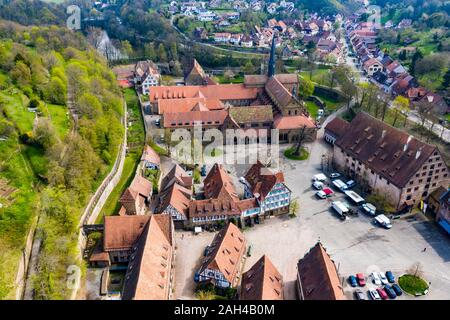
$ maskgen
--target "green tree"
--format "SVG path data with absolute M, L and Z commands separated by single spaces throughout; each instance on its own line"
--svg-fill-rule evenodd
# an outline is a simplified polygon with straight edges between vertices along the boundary
M 163 44 L 161 43 L 158 47 L 158 60 L 161 62 L 167 62 L 168 60 L 167 54 L 165 48 Z
M 310 80 L 303 77 L 299 77 L 299 93 L 303 98 L 307 98 L 311 96 L 314 92 L 315 87 L 313 82 Z
M 394 118 L 392 126 L 393 125 L 394 127 L 398 118 L 399 114 L 402 114 L 404 117 L 404 122 L 403 126 L 405 127 L 408 114 L 410 110 L 409 104 L 410 106 L 409 100 L 405 97 L 398 95 L 393 102 L 392 106 L 394 111 Z

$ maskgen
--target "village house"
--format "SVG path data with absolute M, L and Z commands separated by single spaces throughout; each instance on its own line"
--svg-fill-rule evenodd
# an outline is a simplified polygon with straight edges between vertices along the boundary
M 145 61 L 140 61 L 136 64 L 135 69 L 135 83 L 141 90 L 143 95 L 148 95 L 150 91 L 150 87 L 158 86 L 160 81 L 160 74 L 156 65 L 150 59 Z
M 240 278 L 241 266 L 243 261 L 243 257 L 247 246 L 247 242 L 244 236 L 237 226 L 230 222 L 226 227 L 216 234 L 212 243 L 208 248 L 207 253 L 197 273 L 199 283 L 210 283 L 219 289 L 234 288 L 238 286 Z
M 146 145 L 144 148 L 143 154 L 142 155 L 141 160 L 143 163 L 143 167 L 146 169 L 159 170 L 161 162 L 159 154 L 152 148 L 150 146 Z
M 223 33 L 214 33 L 214 41 L 217 42 L 227 43 L 230 42 L 231 37 L 231 33 L 227 32 Z
M 232 34 L 230 39 L 230 43 L 232 43 L 234 45 L 239 45 L 243 35 L 239 33 L 237 34 Z
M 450 181 L 448 168 L 436 146 L 425 143 L 361 111 L 351 122 L 345 124 L 340 120 L 333 119 L 325 128 L 326 132 L 332 132 L 335 136 L 333 152 L 333 161 L 337 168 L 367 187 L 369 191 L 381 194 L 399 211 L 406 210 L 417 204 L 441 185 L 447 186 Z M 334 128 L 341 127 L 339 131 Z
M 263 165 L 259 160 L 248 171 L 245 176 L 244 193 L 244 198 L 255 198 L 260 209 L 259 215 L 266 217 L 288 213 L 291 199 L 291 192 L 284 182 L 284 176 L 281 171 L 275 173 L 271 170 Z
M 208 75 L 206 73 L 196 59 L 193 59 L 192 64 L 186 73 L 185 72 L 184 81 L 186 86 L 194 86 L 213 85 L 217 83 Z M 184 97 L 179 97 L 182 98 L 186 98 Z
M 193 179 L 179 164 L 175 164 L 168 172 L 164 177 L 161 182 L 161 191 L 165 191 L 169 189 L 175 183 L 187 189 L 191 190 L 191 189 L 193 185 Z
M 149 204 L 152 193 L 152 183 L 148 180 L 140 175 L 136 175 L 133 180 L 130 186 L 125 190 L 121 196 L 119 201 L 121 205 L 121 208 L 118 215 L 145 215 Z
M 205 12 L 201 12 L 197 15 L 197 19 L 200 21 L 204 22 L 209 21 L 213 21 L 217 16 L 217 14 L 213 12 L 209 11 L 203 11 Z
M 382 64 L 376 59 L 375 58 L 371 58 L 363 63 L 363 68 L 367 75 L 371 77 L 372 76 L 377 72 L 382 70 L 383 68 Z
M 253 41 L 252 37 L 248 35 L 244 35 L 241 40 L 241 46 L 249 48 L 253 46 Z
M 187 213 L 191 199 L 193 194 L 191 189 L 186 188 L 177 183 L 173 183 L 170 187 L 167 188 L 159 195 L 160 201 L 158 212 L 162 214 L 167 214 L 171 216 L 174 223 L 175 228 L 179 229 L 184 227 L 187 221 Z
M 241 222 L 241 218 L 253 217 L 259 215 L 260 211 L 258 204 L 254 198 L 240 200 L 234 185 L 232 179 L 222 165 L 216 163 L 212 168 L 204 180 L 203 185 L 204 195 L 204 199 L 200 200 L 194 200 L 189 203 L 188 216 L 189 221 L 187 227 L 201 226 L 206 227 L 217 224 L 222 221 L 228 221 Z
M 271 261 L 266 255 L 263 255 L 247 272 L 243 273 L 242 278 L 239 300 L 283 300 L 284 295 L 283 291 L 284 287 L 283 278 Z
M 346 300 L 338 273 L 334 262 L 326 251 L 322 244 L 319 241 L 314 247 L 309 250 L 302 259 L 299 260 L 297 267 L 297 293 L 299 300 Z

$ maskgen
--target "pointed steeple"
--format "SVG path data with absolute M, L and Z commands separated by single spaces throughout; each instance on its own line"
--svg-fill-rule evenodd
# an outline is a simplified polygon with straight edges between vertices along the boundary
M 275 33 L 274 33 L 272 41 L 270 56 L 268 66 L 268 76 L 269 78 L 275 75 Z

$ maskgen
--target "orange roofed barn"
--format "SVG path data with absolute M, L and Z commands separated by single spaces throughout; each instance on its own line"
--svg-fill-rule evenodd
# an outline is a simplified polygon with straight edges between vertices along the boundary
M 282 300 L 284 295 L 283 292 L 284 285 L 283 284 L 283 278 L 267 256 L 263 255 L 247 272 L 245 272 L 242 277 L 240 300 Z
M 227 227 L 222 229 L 215 237 L 208 249 L 207 254 L 197 274 L 200 283 L 210 283 L 219 288 L 225 288 L 234 287 L 238 286 L 241 269 L 242 258 L 246 249 L 246 240 L 244 236 L 237 226 L 230 222 Z
M 334 263 L 320 242 L 319 242 L 298 262 L 297 287 L 297 292 L 299 300 L 345 300 L 342 286 L 340 282 L 336 267 Z
M 173 278 L 174 234 L 173 224 L 169 215 L 147 215 L 143 216 L 106 216 L 104 223 L 104 234 L 102 246 L 96 249 L 89 260 L 92 265 L 107 266 L 120 263 L 128 263 L 122 297 L 123 299 L 150 300 L 156 300 L 169 299 L 171 295 Z

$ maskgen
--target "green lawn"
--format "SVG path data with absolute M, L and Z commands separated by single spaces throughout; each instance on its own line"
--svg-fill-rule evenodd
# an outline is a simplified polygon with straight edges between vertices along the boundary
M 71 127 L 71 123 L 68 112 L 67 108 L 63 106 L 50 104 L 46 104 L 46 110 L 48 110 L 51 120 L 57 132 L 60 139 L 64 139 L 64 137 L 68 134 Z
M 402 276 L 401 276 L 398 281 L 401 288 L 406 292 L 413 295 L 418 294 L 423 294 L 425 290 L 427 290 L 429 286 L 427 282 L 419 277 L 412 275 L 407 274 Z
M 323 95 L 317 94 L 315 95 L 320 98 L 325 104 L 326 109 L 331 113 L 343 106 L 345 103 L 328 97 Z
M 140 111 L 138 103 L 138 98 L 133 88 L 124 89 L 124 96 L 127 103 L 129 116 L 128 120 L 133 124 L 128 127 L 128 135 L 127 135 L 129 151 L 125 158 L 123 171 L 120 180 L 108 198 L 99 215 L 96 222 L 101 224 L 103 216 L 114 215 L 119 211 L 120 207 L 119 199 L 127 187 L 131 184 L 141 157 L 145 138 L 145 131 L 141 112 Z
M 308 111 L 310 115 L 313 119 L 316 119 L 318 115 L 319 106 L 314 102 L 312 101 L 305 101 L 305 104 Z
M 329 74 L 329 69 L 325 69 L 319 68 L 318 69 L 314 69 L 311 73 L 308 71 L 300 71 L 299 73 L 302 77 L 310 80 L 317 83 L 324 83 L 325 79 L 324 81 L 325 77 Z
M 245 82 L 244 81 L 244 76 L 237 75 L 231 79 L 229 80 L 223 75 L 219 75 L 221 76 L 215 76 L 214 79 L 217 82 L 221 84 L 227 84 L 231 83 L 236 84 Z
M 28 107 L 25 107 L 27 99 L 25 96 L 16 89 L 12 89 L 14 90 L 2 91 L 0 93 L 0 100 L 4 101 L 4 112 L 6 112 L 6 116 L 15 123 L 21 134 L 27 132 L 32 131 L 35 117 L 35 113 L 28 111 Z
M 299 156 L 295 155 L 294 154 L 296 148 L 294 145 L 292 148 L 286 149 L 284 153 L 285 157 L 291 160 L 305 160 L 309 157 L 309 153 L 306 149 L 302 148 L 301 148 Z

